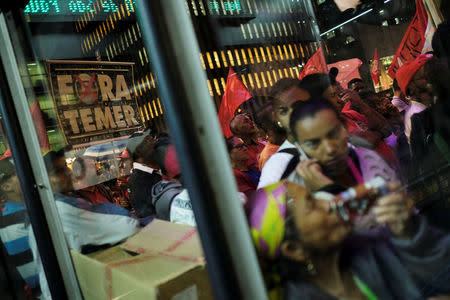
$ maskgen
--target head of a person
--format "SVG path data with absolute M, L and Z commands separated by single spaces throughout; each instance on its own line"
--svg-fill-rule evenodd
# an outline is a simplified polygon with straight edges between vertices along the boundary
M 63 193 L 69 192 L 73 190 L 73 176 L 72 171 L 68 168 L 63 149 L 58 151 L 50 151 L 44 156 L 44 160 L 49 177 L 50 183 L 54 192 L 58 192 Z
M 425 105 L 431 105 L 433 97 L 431 89 L 429 85 L 429 79 L 428 77 L 430 73 L 427 69 L 426 65 L 427 65 L 429 61 L 433 59 L 433 54 L 424 54 L 417 57 L 414 61 L 407 63 L 403 65 L 398 69 L 396 73 L 396 77 L 398 84 L 402 91 L 406 96 L 410 96 L 414 100 L 422 103 Z
M 338 111 L 329 101 L 323 98 L 313 98 L 309 101 L 295 104 L 291 115 L 290 126 L 297 144 L 305 153 L 311 159 L 315 159 L 321 166 L 325 174 L 329 176 L 336 176 L 343 173 L 346 169 L 347 164 L 346 162 L 349 151 L 348 144 L 348 133 Z
M 132 135 L 129 139 L 126 148 L 135 163 L 136 162 L 141 163 L 150 167 L 155 168 L 157 167 L 154 157 L 154 148 L 158 140 L 150 134 L 150 129 L 148 129 L 143 132 L 139 132 Z
M 0 161 L 0 186 L 1 200 L 7 201 L 22 202 L 23 200 L 19 182 L 14 165 L 11 158 L 5 158 Z
M 336 84 L 333 84 L 332 80 L 331 80 L 329 75 L 324 73 L 316 73 L 304 77 L 301 83 L 301 87 L 306 90 L 311 96 L 311 98 L 315 98 L 322 97 L 329 101 L 339 110 L 341 109 L 343 104 L 339 97 L 339 91 Z
M 348 89 L 353 90 L 359 93 L 362 92 L 367 91 L 367 88 L 365 84 L 362 79 L 358 78 L 354 78 L 348 82 Z
M 446 20 L 440 24 L 437 28 L 433 36 L 432 43 L 432 47 L 435 55 L 445 64 L 450 68 L 450 20 Z
M 258 112 L 257 111 L 258 126 L 265 131 L 267 139 L 269 142 L 275 145 L 281 145 L 287 137 L 287 131 L 275 121 L 275 117 L 273 111 L 273 104 L 269 104 L 266 106 Z M 273 98 L 272 101 L 273 103 Z
M 233 167 L 241 165 L 246 165 L 247 162 L 249 158 L 249 153 L 248 155 L 247 147 L 243 141 L 243 140 L 235 136 L 231 136 L 233 137 L 226 138 L 226 143 L 231 162 Z
M 259 130 L 252 117 L 250 114 L 245 113 L 243 114 L 238 114 L 234 116 L 229 125 L 230 129 L 233 134 L 233 135 L 238 136 L 242 138 L 246 138 L 256 136 L 258 135 Z
M 158 136 L 158 141 L 155 146 L 154 151 L 154 157 L 157 165 L 164 175 L 172 179 L 177 180 L 181 180 L 181 169 L 175 148 L 169 136 L 165 134 Z
M 271 87 L 270 95 L 272 98 L 272 104 L 274 119 L 282 129 L 283 128 L 289 133 L 289 120 L 292 110 L 291 108 L 292 104 L 298 101 L 306 101 L 310 96 L 308 92 L 303 89 L 299 87 L 300 83 L 299 79 L 289 78 L 283 78 L 276 82 L 272 88 Z
M 320 255 L 328 253 L 335 250 L 340 247 L 345 239 L 352 232 L 352 225 L 345 222 L 337 215 L 329 212 L 329 202 L 313 198 L 306 189 L 296 184 L 290 183 L 287 187 L 288 194 L 292 197 L 292 203 L 287 209 L 285 225 L 285 235 L 283 241 L 280 246 L 281 255 L 286 258 L 301 265 L 312 257 L 320 260 Z
M 81 184 L 84 186 L 89 186 L 94 185 L 98 182 L 97 174 L 98 176 L 97 169 L 96 161 L 94 158 L 87 156 L 83 157 L 77 157 L 72 164 L 72 170 L 74 178 Z
M 253 240 L 257 250 L 261 257 L 273 264 L 277 259 L 282 265 L 282 271 L 292 270 L 295 275 L 299 275 L 299 271 L 306 270 L 306 261 L 312 256 L 318 256 L 338 248 L 351 231 L 352 226 L 346 223 L 336 214 L 329 213 L 329 202 L 313 198 L 305 188 L 293 183 L 283 183 L 279 182 L 268 188 L 260 189 L 255 192 L 249 200 L 247 214 Z
M 339 69 L 336 67 L 332 67 L 329 72 L 330 77 L 331 77 L 335 79 L 336 79 L 339 73 Z

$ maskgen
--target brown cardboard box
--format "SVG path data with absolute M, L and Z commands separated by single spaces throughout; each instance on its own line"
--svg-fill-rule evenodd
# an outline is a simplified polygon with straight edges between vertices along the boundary
M 155 220 L 136 235 L 132 237 L 124 244 L 85 256 L 72 250 L 72 255 L 79 282 L 84 296 L 86 300 L 96 299 L 165 299 L 181 300 L 208 299 L 213 299 L 212 290 L 206 270 L 200 243 L 195 228 L 187 226 L 178 225 L 162 221 Z M 129 251 L 133 249 L 140 255 Z

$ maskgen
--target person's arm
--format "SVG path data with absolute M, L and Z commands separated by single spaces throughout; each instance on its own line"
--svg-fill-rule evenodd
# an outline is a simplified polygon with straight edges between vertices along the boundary
M 393 193 L 379 199 L 374 209 L 376 220 L 379 224 L 386 224 L 390 230 L 390 240 L 396 251 L 397 255 L 412 277 L 425 291 L 427 288 L 434 293 L 426 296 L 438 295 L 444 293 L 450 293 L 450 286 L 446 278 L 450 275 L 450 236 L 438 230 L 428 226 L 426 218 L 412 215 L 408 204 L 411 200 L 405 195 L 401 193 Z M 399 186 L 390 185 L 390 189 L 398 189 Z
M 343 101 L 351 101 L 351 104 L 358 108 L 361 114 L 363 114 L 367 119 L 368 123 L 368 127 L 373 130 L 380 132 L 382 135 L 382 137 L 387 137 L 392 133 L 390 129 L 388 121 L 379 113 L 368 105 L 362 100 L 357 92 L 353 91 L 346 91 L 343 97 L 342 96 Z
M 136 233 L 139 229 L 139 221 L 125 209 L 109 202 L 104 202 L 96 204 L 92 204 L 82 199 L 62 196 L 57 198 L 56 203 L 65 234 L 70 247 L 79 252 L 82 246 L 91 244 L 92 245 L 114 244 L 123 240 Z

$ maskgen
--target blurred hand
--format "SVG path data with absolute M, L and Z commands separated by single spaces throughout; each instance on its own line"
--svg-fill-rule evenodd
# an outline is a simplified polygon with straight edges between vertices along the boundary
M 408 237 L 409 235 L 408 229 L 410 228 L 410 219 L 412 208 L 412 201 L 406 194 L 399 192 L 393 192 L 380 198 L 373 210 L 377 224 L 386 224 L 394 235 L 400 237 Z M 390 183 L 388 187 L 390 191 L 395 191 L 401 186 L 397 183 Z
M 346 102 L 350 101 L 354 106 L 359 107 L 362 105 L 364 106 L 366 105 L 361 98 L 357 92 L 353 90 L 344 90 L 341 95 L 341 97 L 342 101 L 346 103 Z
M 316 191 L 326 186 L 326 185 L 333 184 L 333 181 L 322 173 L 322 169 L 320 165 L 314 160 L 306 159 L 308 160 L 303 160 L 297 165 L 296 170 L 297 174 L 303 178 L 306 187 L 311 191 Z

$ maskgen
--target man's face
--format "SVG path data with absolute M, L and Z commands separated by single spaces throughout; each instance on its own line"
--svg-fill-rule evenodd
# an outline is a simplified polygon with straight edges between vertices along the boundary
M 235 137 L 232 140 L 233 148 L 230 153 L 230 159 L 233 161 L 246 161 L 249 159 L 249 155 L 247 150 L 247 146 L 244 143 L 242 139 Z
M 433 97 L 431 91 L 428 87 L 428 82 L 425 75 L 425 66 L 422 66 L 416 73 L 411 80 L 407 88 L 409 94 L 413 99 L 426 105 L 431 105 Z
M 364 92 L 368 91 L 367 90 L 367 89 L 364 83 L 359 81 L 357 82 L 356 82 L 352 84 L 351 83 L 350 89 L 355 91 L 359 93 Z
M 333 104 L 339 112 L 341 110 L 344 104 L 341 100 L 339 96 L 339 93 L 337 87 L 333 85 L 332 85 L 326 89 L 323 93 L 322 96 Z
M 243 135 L 243 136 L 256 134 L 258 131 L 258 129 L 252 118 L 249 115 L 245 114 L 240 114 L 235 117 L 232 123 L 233 128 L 237 129 L 235 130 L 239 135 Z
M 23 202 L 23 195 L 21 189 L 19 180 L 16 174 L 14 174 L 8 179 L 4 181 L 1 185 L 1 189 L 8 194 L 8 201 L 21 202 Z
M 52 188 L 54 191 L 63 192 L 61 193 L 72 191 L 73 189 L 72 174 L 71 170 L 67 166 L 66 161 L 64 157 L 60 157 L 53 162 L 54 164 L 53 169 L 50 173 L 50 180 L 52 184 Z

